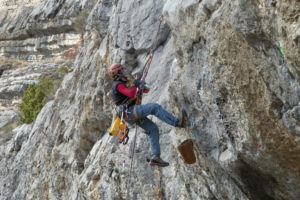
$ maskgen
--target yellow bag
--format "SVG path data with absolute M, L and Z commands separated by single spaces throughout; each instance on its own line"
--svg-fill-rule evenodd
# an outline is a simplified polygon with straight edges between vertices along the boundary
M 109 130 L 109 134 L 112 135 L 114 135 L 119 134 L 119 133 L 121 129 L 121 119 L 118 117 L 117 117 L 112 124 Z
M 127 144 L 129 139 L 128 135 L 129 131 L 128 127 L 126 125 L 125 121 L 123 119 L 123 112 L 122 114 L 122 118 L 121 118 L 114 114 L 113 117 L 112 123 L 110 128 L 109 129 L 109 134 L 112 136 L 117 135 L 117 133 L 120 140 L 119 142 L 124 144 L 125 145 Z
M 123 120 L 120 121 L 119 129 L 120 131 L 124 131 L 126 128 L 126 122 L 125 124 Z

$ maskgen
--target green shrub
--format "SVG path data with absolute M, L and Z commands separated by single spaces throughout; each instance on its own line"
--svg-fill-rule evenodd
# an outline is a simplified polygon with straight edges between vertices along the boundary
M 25 92 L 22 100 L 22 104 L 20 106 L 20 110 L 21 114 L 20 118 L 21 122 L 26 123 L 32 123 L 36 118 L 38 114 L 45 104 L 46 102 L 46 95 L 42 90 L 37 84 L 31 84 Z
M 73 21 L 73 25 L 75 30 L 77 31 L 75 32 L 82 33 L 84 32 L 84 30 L 86 23 L 85 23 L 87 18 L 89 14 L 87 10 L 82 10 L 78 15 Z
M 38 84 L 32 84 L 28 87 L 23 96 L 22 102 L 20 106 L 20 111 L 21 115 L 20 118 L 21 122 L 26 123 L 32 123 L 36 118 L 40 111 L 49 99 L 50 99 L 54 96 L 56 91 L 60 86 L 63 79 L 64 75 L 68 73 L 70 68 L 67 66 L 62 66 L 52 74 L 50 75 L 44 76 L 40 78 Z
M 70 71 L 70 68 L 67 66 L 61 66 L 58 70 L 59 73 L 66 74 Z

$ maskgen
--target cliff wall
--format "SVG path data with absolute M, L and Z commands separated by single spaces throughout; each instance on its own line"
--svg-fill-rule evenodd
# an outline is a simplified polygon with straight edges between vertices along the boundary
M 1 168 L 0 199 L 209 199 L 298 200 L 300 195 L 300 58 L 299 54 L 300 44 L 299 0 L 280 1 L 272 0 L 192 0 L 188 1 L 166 0 L 128 0 L 120 1 L 102 0 L 96 1 L 58 0 L 37 1 L 2 1 L 0 19 L 0 55 L 3 60 L 0 64 L 3 74 L 0 78 L 0 90 L 11 86 L 8 80 L 16 77 L 14 72 L 27 66 L 29 71 L 39 65 L 38 76 L 31 77 L 30 81 L 36 81 L 36 77 L 42 76 L 45 69 L 58 68 L 66 63 L 72 66 L 72 71 L 66 75 L 54 98 L 45 105 L 34 123 L 21 125 L 7 132 L 1 125 L 0 161 Z M 129 143 L 125 146 L 118 143 L 117 138 L 108 135 L 107 130 L 111 122 L 113 105 L 107 94 L 110 90 L 111 81 L 106 73 L 106 68 L 113 62 L 121 62 L 134 75 L 140 75 L 148 53 L 151 48 L 157 49 L 146 81 L 152 90 L 144 96 L 143 103 L 157 102 L 177 116 L 181 108 L 185 108 L 189 114 L 191 126 L 186 130 L 174 128 L 152 117 L 159 127 L 162 158 L 170 162 L 170 166 L 165 168 L 150 167 L 145 159 L 149 154 L 148 136 L 138 128 L 132 171 L 130 171 L 131 155 L 134 145 L 135 128 L 131 127 Z M 197 162 L 192 165 L 183 164 L 176 147 L 187 138 L 193 139 Z M 1 121 L 6 126 L 17 121 L 17 107 L 7 103 L 1 106 Z M 24 89 L 9 93 L 11 100 L 23 92 L 29 82 L 23 82 Z M 14 61 L 6 65 L 8 59 L 24 59 L 23 67 L 18 67 Z M 159 15 L 164 15 L 156 43 L 155 35 L 158 29 Z M 76 28 L 76 22 L 79 16 L 86 16 L 80 22 L 81 29 Z M 72 57 L 64 52 L 73 49 Z M 4 102 L 8 95 L 0 95 Z

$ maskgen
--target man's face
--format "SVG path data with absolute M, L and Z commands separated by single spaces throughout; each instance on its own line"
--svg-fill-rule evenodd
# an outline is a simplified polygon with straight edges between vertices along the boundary
M 128 70 L 127 72 L 126 68 L 123 67 L 122 69 L 122 73 L 125 74 L 123 75 L 127 77 L 128 75 Z
M 128 72 L 124 67 L 120 70 L 122 70 L 123 77 L 122 78 L 123 81 L 127 81 L 128 79 L 127 80 L 128 76 Z

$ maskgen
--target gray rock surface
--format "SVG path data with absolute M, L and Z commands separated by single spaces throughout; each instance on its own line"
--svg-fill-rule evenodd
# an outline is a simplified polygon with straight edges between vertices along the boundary
M 3 102 L 6 100 L 12 100 L 17 97 L 22 97 L 22 96 L 28 85 L 33 84 L 38 82 L 38 78 L 42 77 L 43 76 L 51 74 L 57 70 L 60 66 L 64 66 L 64 64 L 46 63 L 45 64 L 27 65 L 29 66 L 19 67 L 13 67 L 13 66 L 5 70 L 0 78 L 0 98 Z M 1 106 L 3 107 L 3 106 L 7 107 L 11 106 L 12 102 L 8 102 L 8 104 L 3 103 Z
M 38 41 L 42 38 L 56 35 L 77 34 L 69 22 L 83 9 L 89 10 L 84 32 L 78 44 L 79 50 L 73 65 L 73 71 L 66 75 L 53 100 L 47 103 L 33 124 L 20 126 L 1 135 L 0 152 L 0 199 L 180 199 L 234 199 L 249 200 L 282 199 L 298 200 L 300 180 L 299 108 L 300 96 L 299 23 L 300 3 L 296 0 L 287 2 L 266 0 L 249 1 L 245 0 L 220 0 L 186 1 L 168 0 L 80 1 L 74 0 L 60 1 L 48 0 L 44 1 L 28 1 L 28 7 L 22 8 L 23 2 L 18 0 L 16 5 L 4 0 L 6 12 L 1 12 L 0 40 L 13 46 Z M 109 136 L 107 130 L 111 122 L 113 105 L 107 94 L 110 90 L 111 81 L 106 73 L 106 67 L 113 62 L 122 62 L 132 74 L 139 75 L 146 60 L 147 53 L 152 47 L 157 49 L 146 81 L 152 90 L 144 96 L 143 103 L 157 102 L 177 116 L 182 107 L 189 112 L 191 126 L 187 129 L 174 128 L 151 116 L 159 126 L 162 158 L 170 162 L 170 166 L 165 168 L 150 167 L 144 159 L 150 154 L 147 136 L 138 128 L 136 144 L 134 148 L 135 127 L 131 127 L 129 144 L 119 145 L 116 137 Z M 183 164 L 176 147 L 187 138 L 193 139 L 197 162 L 192 165 Z M 20 57 L 17 49 L 9 55 L 3 49 L 0 43 L 2 55 L 14 58 Z M 4 71 L 0 89 L 13 78 Z M 159 23 L 158 18 L 162 13 L 164 17 L 156 43 L 155 38 Z M 37 53 L 28 48 L 21 54 L 28 58 Z M 53 51 L 48 54 L 57 59 L 60 53 Z M 133 166 L 130 172 L 133 148 L 134 150 Z M 12 5 L 18 12 L 8 12 Z M 25 71 L 22 77 L 29 75 Z
M 81 34 L 74 32 L 74 22 L 80 10 L 84 8 L 85 5 L 79 1 L 67 1 L 63 0 L 57 1 L 43 1 L 35 0 L 33 1 L 15 1 L 11 2 L 5 1 L 2 3 L 3 7 L 1 7 L 0 18 L 2 22 L 0 25 L 0 56 L 27 60 L 32 61 L 39 61 L 52 58 L 59 60 L 70 57 L 69 54 L 76 54 L 81 42 Z

